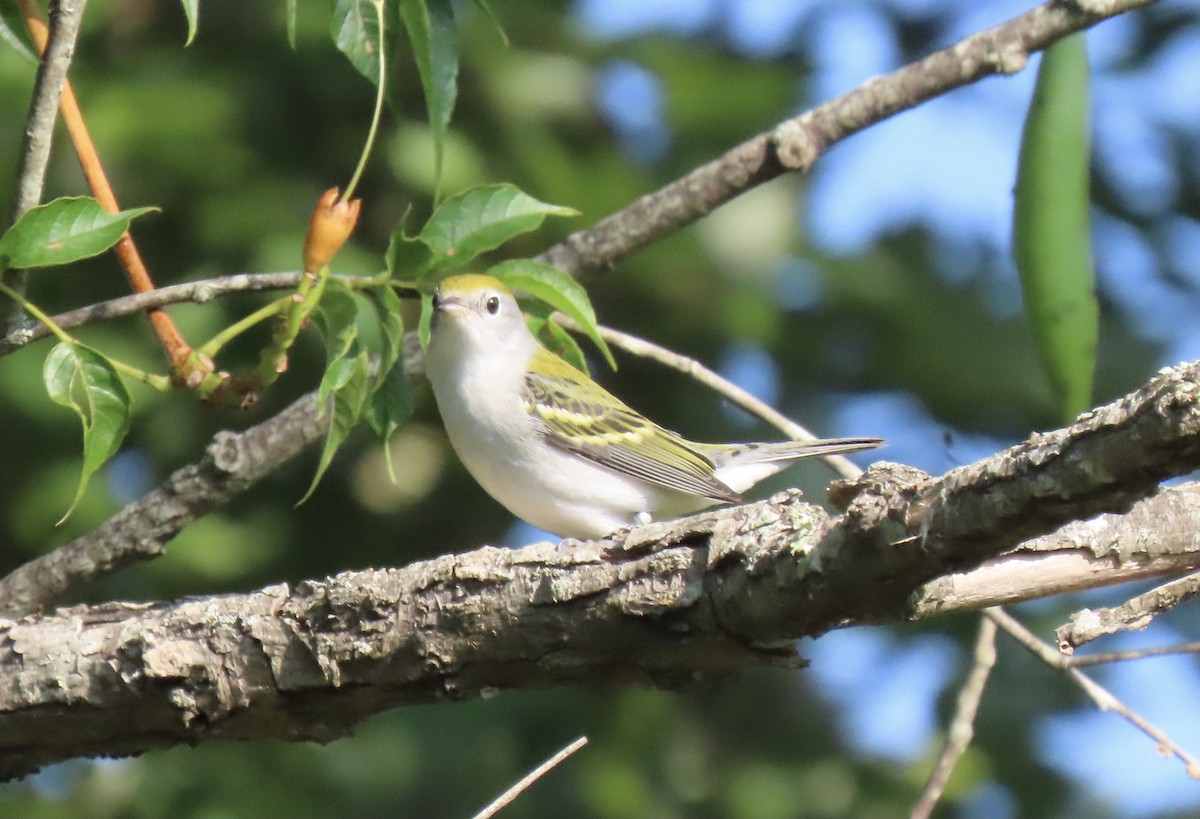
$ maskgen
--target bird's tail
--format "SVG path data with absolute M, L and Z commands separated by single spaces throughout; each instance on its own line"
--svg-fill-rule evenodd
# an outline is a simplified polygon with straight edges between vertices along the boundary
M 796 460 L 808 457 L 822 456 L 876 448 L 886 443 L 884 438 L 834 438 L 805 441 L 793 441 L 766 443 L 751 443 L 731 445 L 728 451 L 728 460 L 744 463 L 765 463 Z

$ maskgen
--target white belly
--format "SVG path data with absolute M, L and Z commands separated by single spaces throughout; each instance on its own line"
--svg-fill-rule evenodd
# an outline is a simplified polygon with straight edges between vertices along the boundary
M 711 501 L 662 488 L 621 474 L 550 444 L 537 433 L 534 420 L 525 415 L 514 392 L 511 404 L 505 402 L 503 411 L 497 411 L 494 394 L 486 400 L 460 393 L 453 400 L 443 393 L 454 385 L 433 382 L 444 424 L 456 454 L 483 489 L 518 517 L 536 527 L 560 536 L 584 539 L 600 538 L 619 528 L 633 524 L 640 513 L 667 519 L 711 505 Z

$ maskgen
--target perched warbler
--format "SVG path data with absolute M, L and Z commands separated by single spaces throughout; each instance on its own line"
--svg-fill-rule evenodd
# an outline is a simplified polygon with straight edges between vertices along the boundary
M 599 538 L 627 525 L 683 515 L 717 503 L 740 501 L 740 493 L 800 458 L 874 448 L 884 442 L 876 437 L 721 445 L 692 442 L 646 419 L 574 367 L 542 347 L 529 330 L 512 292 L 497 279 L 481 275 L 458 275 L 444 279 L 437 288 L 426 368 L 453 449 L 479 484 L 511 512 L 532 525 L 562 537 Z

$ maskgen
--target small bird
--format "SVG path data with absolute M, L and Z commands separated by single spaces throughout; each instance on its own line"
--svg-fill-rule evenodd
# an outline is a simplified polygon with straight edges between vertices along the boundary
M 717 503 L 739 502 L 743 491 L 801 458 L 874 448 L 884 443 L 878 437 L 722 445 L 693 442 L 652 422 L 572 366 L 540 345 L 529 329 L 512 292 L 499 279 L 467 273 L 446 278 L 436 289 L 426 368 L 452 447 L 477 482 L 509 511 L 534 526 L 564 538 L 595 539 L 632 524 L 677 517 Z

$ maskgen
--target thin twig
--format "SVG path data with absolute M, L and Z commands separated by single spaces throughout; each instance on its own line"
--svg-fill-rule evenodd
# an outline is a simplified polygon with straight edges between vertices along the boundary
M 980 701 L 996 659 L 995 641 L 996 624 L 984 616 L 981 621 L 973 656 L 973 665 L 958 696 L 956 710 L 941 750 L 919 799 L 910 813 L 910 819 L 927 819 L 940 798 L 955 766 L 967 749 L 974 735 L 974 725 Z
M 41 37 L 47 41 L 37 73 L 21 151 L 16 194 L 13 204 L 12 221 L 16 221 L 41 200 L 52 145 L 53 131 L 57 111 L 77 39 L 86 1 L 62 2 L 55 0 L 50 7 L 51 25 L 48 32 L 40 17 L 40 11 L 35 0 L 19 0 L 18 5 L 30 28 L 40 30 Z M 24 312 L 15 304 L 6 305 L 7 318 L 3 323 L 10 333 L 27 324 Z M 24 292 L 24 271 L 6 270 L 0 281 L 18 292 Z
M 1070 666 L 1075 668 L 1158 657 L 1185 654 L 1200 654 L 1200 642 L 1194 642 L 1171 646 L 1152 647 L 1143 649 L 1108 652 L 1092 655 L 1073 655 L 1066 658 Z
M 1200 594 L 1200 572 L 1170 581 L 1132 598 L 1118 606 L 1094 610 L 1084 609 L 1071 615 L 1070 622 L 1056 630 L 1060 651 L 1068 655 L 1076 648 L 1100 637 L 1122 631 L 1144 629 L 1157 614 L 1170 609 Z
M 637 336 L 604 326 L 599 326 L 600 335 L 608 342 L 634 355 L 652 360 L 682 372 L 775 427 L 790 438 L 803 441 L 816 441 L 819 437 L 751 394 L 721 376 L 698 361 Z M 863 471 L 842 455 L 826 455 L 819 458 L 844 478 L 852 480 L 858 477 Z M 554 319 L 567 328 L 577 332 L 581 330 L 580 326 L 566 315 L 555 312 Z
M 517 798 L 520 794 L 548 772 L 588 743 L 587 736 L 581 736 L 555 754 L 513 785 L 472 819 L 489 819 Z
M 1200 760 L 1186 752 L 1169 738 L 1165 732 L 1131 709 L 1107 690 L 1081 671 L 1073 667 L 1072 658 L 1063 656 L 1052 646 L 1044 642 L 1013 617 L 998 607 L 985 610 L 984 614 L 1019 643 L 1049 666 L 1064 671 L 1093 701 L 1102 711 L 1113 711 L 1121 716 L 1156 742 L 1160 753 L 1174 756 L 1184 763 L 1189 776 L 1200 781 Z

